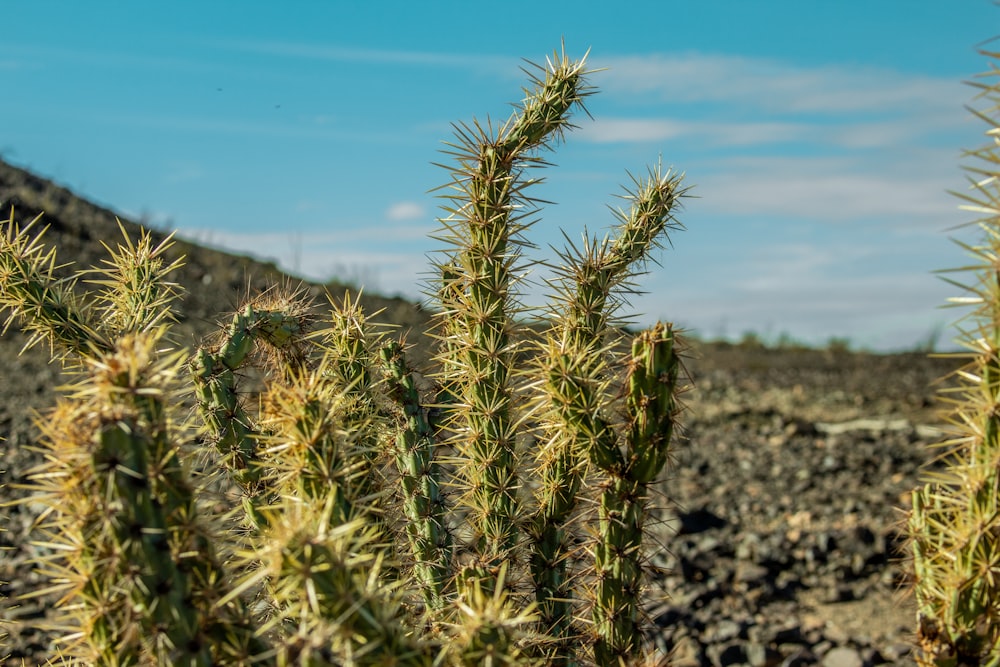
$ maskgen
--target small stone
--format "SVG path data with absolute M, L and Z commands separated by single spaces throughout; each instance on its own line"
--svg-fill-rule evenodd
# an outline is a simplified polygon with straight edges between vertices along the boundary
M 808 648 L 802 647 L 797 647 L 780 663 L 780 667 L 805 667 L 815 665 L 817 661 L 816 656 Z
M 676 667 L 700 667 L 701 663 L 701 650 L 698 644 L 692 637 L 685 635 L 677 640 L 670 655 L 670 664 Z
M 822 659 L 822 667 L 863 667 L 863 659 L 857 650 L 849 647 L 837 647 L 827 652 Z
M 838 626 L 832 623 L 828 623 L 823 630 L 823 636 L 828 640 L 836 644 L 844 644 L 848 639 L 848 634 Z
M 766 579 L 769 573 L 768 569 L 760 565 L 756 565 L 751 563 L 740 563 L 737 568 L 735 576 L 736 581 L 742 583 L 749 583 Z
M 764 645 L 756 642 L 750 642 L 746 644 L 745 649 L 747 663 L 754 667 L 762 667 L 768 663 L 768 651 Z
M 896 662 L 909 655 L 913 648 L 912 644 L 901 642 L 894 642 L 882 648 L 881 652 L 886 659 L 892 662 Z
M 722 643 L 740 636 L 742 628 L 738 622 L 727 619 L 719 621 L 715 626 L 714 631 L 709 633 L 709 641 L 713 643 Z

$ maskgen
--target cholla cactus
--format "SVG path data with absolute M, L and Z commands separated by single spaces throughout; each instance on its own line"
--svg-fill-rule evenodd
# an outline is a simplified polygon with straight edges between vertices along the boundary
M 80 297 L 80 284 L 54 278 L 55 252 L 44 249 L 34 222 L 21 230 L 12 216 L 0 238 L 0 302 L 30 335 L 29 344 L 46 341 L 78 382 L 43 426 L 45 461 L 34 474 L 35 499 L 46 503 L 39 544 L 53 551 L 39 563 L 53 584 L 39 593 L 60 592 L 65 664 L 148 665 L 421 665 L 620 664 L 642 659 L 642 547 L 649 486 L 666 464 L 675 427 L 680 361 L 674 329 L 662 323 L 636 336 L 631 353 L 622 350 L 618 312 L 635 276 L 676 223 L 673 214 L 684 192 L 679 175 L 656 167 L 636 182 L 612 234 L 564 251 L 542 333 L 528 331 L 517 293 L 524 276 L 523 235 L 536 208 L 528 194 L 529 170 L 543 165 L 538 153 L 560 139 L 590 89 L 585 64 L 558 54 L 537 72 L 523 101 L 497 130 L 476 124 L 460 127 L 441 238 L 447 245 L 431 288 L 438 310 L 435 391 L 420 393 L 401 341 L 371 324 L 356 300 L 336 301 L 324 320 L 302 290 L 275 288 L 249 300 L 210 343 L 191 353 L 169 340 L 170 305 L 180 292 L 168 279 L 180 262 L 165 263 L 169 242 L 153 247 L 148 235 L 121 243 L 95 281 L 102 291 Z M 258 401 L 247 401 L 238 377 L 253 365 L 264 382 Z M 597 531 L 582 528 L 591 507 L 598 507 Z
M 956 386 L 944 397 L 953 409 L 950 420 L 955 434 L 947 441 L 946 470 L 913 492 L 909 528 L 912 543 L 915 591 L 918 608 L 919 663 L 923 665 L 1000 665 L 1000 415 L 997 410 L 1000 399 L 1000 195 L 1000 82 L 996 78 L 999 72 L 994 65 L 983 83 L 976 83 L 987 106 L 975 114 L 988 124 L 989 145 L 968 154 L 976 161 L 966 167 L 973 193 L 960 195 L 968 204 L 965 208 L 984 216 L 977 222 L 984 236 L 980 245 L 963 245 L 975 259 L 975 265 L 960 270 L 974 272 L 975 282 L 969 285 L 949 280 L 965 293 L 952 301 L 975 306 L 973 311 L 960 323 L 967 364 L 955 373 Z M 993 59 L 1000 54 L 984 53 Z

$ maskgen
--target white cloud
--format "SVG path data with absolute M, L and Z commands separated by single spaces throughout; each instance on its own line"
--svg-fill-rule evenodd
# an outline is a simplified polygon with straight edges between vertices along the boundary
M 934 117 L 896 117 L 880 122 L 857 121 L 848 117 L 832 123 L 827 120 L 765 121 L 726 120 L 708 121 L 693 121 L 676 118 L 617 118 L 604 116 L 580 127 L 574 136 L 595 143 L 646 143 L 662 141 L 684 141 L 707 147 L 728 147 L 733 148 L 794 142 L 800 146 L 806 143 L 819 146 L 852 149 L 892 148 L 906 145 L 926 136 L 940 135 L 947 128 Z M 960 121 L 956 120 L 952 125 L 972 127 L 971 119 L 967 113 Z
M 424 218 L 426 214 L 426 209 L 422 204 L 411 201 L 402 201 L 392 204 L 385 212 L 385 216 L 388 220 L 395 221 L 399 221 L 414 220 Z
M 713 146 L 742 146 L 808 139 L 811 130 L 807 124 L 772 122 L 717 123 L 671 119 L 636 119 L 603 117 L 582 127 L 577 134 L 581 139 L 598 143 L 631 142 L 643 143 L 681 138 L 687 141 L 707 142 Z
M 970 90 L 959 82 L 947 79 L 905 74 L 886 69 L 831 66 L 809 68 L 793 65 L 777 60 L 739 56 L 687 53 L 612 57 L 600 59 L 595 65 L 610 68 L 598 81 L 601 88 L 611 94 L 655 97 L 668 103 L 723 102 L 737 103 L 773 112 L 871 113 L 889 109 L 931 109 L 953 112 L 970 97 Z
M 464 54 L 423 51 L 347 47 L 276 41 L 214 40 L 212 44 L 219 47 L 246 52 L 316 60 L 355 63 L 461 68 L 502 72 L 509 70 L 512 62 L 516 62 L 516 58 L 478 54 Z
M 180 237 L 226 251 L 245 254 L 266 261 L 273 261 L 283 269 L 303 278 L 320 281 L 336 278 L 367 282 L 370 289 L 417 298 L 421 295 L 420 284 L 414 279 L 427 269 L 425 245 L 429 227 L 378 225 L 357 225 L 350 229 L 318 233 L 292 231 L 278 232 L 227 232 L 219 230 L 183 228 L 177 231 Z
M 751 330 L 771 341 L 784 332 L 808 344 L 822 345 L 834 336 L 850 338 L 853 344 L 883 351 L 910 348 L 927 340 L 931 333 L 956 319 L 957 311 L 943 311 L 939 308 L 955 290 L 936 278 L 927 270 L 887 267 L 877 248 L 864 248 L 843 240 L 824 245 L 809 243 L 779 243 L 748 252 L 745 258 L 733 260 L 721 271 L 684 271 L 684 281 L 660 271 L 642 286 L 651 292 L 634 300 L 638 311 L 648 314 L 640 320 L 646 324 L 660 317 L 695 329 L 702 337 L 736 337 Z M 946 346 L 953 335 L 948 330 L 940 343 Z
M 947 185 L 959 183 L 951 152 L 928 150 L 893 156 L 891 161 L 865 163 L 866 156 L 850 157 L 749 157 L 735 158 L 715 163 L 715 170 L 701 176 L 694 192 L 701 198 L 693 205 L 706 212 L 734 216 L 772 216 L 832 222 L 863 219 L 878 221 L 887 232 L 893 225 L 917 223 L 938 230 L 963 222 L 962 216 L 957 210 L 957 200 L 946 192 Z

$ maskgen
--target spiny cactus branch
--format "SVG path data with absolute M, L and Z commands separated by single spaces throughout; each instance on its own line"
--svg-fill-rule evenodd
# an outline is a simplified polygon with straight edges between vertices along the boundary
M 111 349 L 111 344 L 100 332 L 74 293 L 75 280 L 62 280 L 55 277 L 57 267 L 55 248 L 46 250 L 42 243 L 43 230 L 34 235 L 35 229 L 41 219 L 41 214 L 22 228 L 15 222 L 13 209 L 0 237 L 0 307 L 8 310 L 8 318 L 4 326 L 4 331 L 15 321 L 19 321 L 25 332 L 29 334 L 25 349 L 44 341 L 48 343 L 53 356 L 91 357 Z
M 640 625 L 640 592 L 642 588 L 642 541 L 649 484 L 660 474 L 667 460 L 676 418 L 680 359 L 676 337 L 671 326 L 659 323 L 651 329 L 643 332 L 633 342 L 627 386 L 626 408 L 628 423 L 625 433 L 625 460 L 603 468 L 607 476 L 601 493 L 599 511 L 599 540 L 595 547 L 596 587 L 593 610 L 593 618 L 597 635 L 594 651 L 598 664 L 616 664 L 620 661 L 636 659 L 642 647 L 642 635 Z
M 381 348 L 380 354 L 388 376 L 389 393 L 401 410 L 405 421 L 398 429 L 395 441 L 395 458 L 401 481 L 407 533 L 413 554 L 416 578 L 429 608 L 438 612 L 444 607 L 446 588 L 453 578 L 451 563 L 451 533 L 445 519 L 446 502 L 440 486 L 441 470 L 434 457 L 434 431 L 429 424 L 411 373 L 406 363 L 402 344 L 391 342 Z
M 459 398 L 456 419 L 450 426 L 459 435 L 455 446 L 463 456 L 462 478 L 466 488 L 459 500 L 469 507 L 478 537 L 478 547 L 487 576 L 495 577 L 498 566 L 509 558 L 518 542 L 520 508 L 515 447 L 517 423 L 511 409 L 511 363 L 517 348 L 510 335 L 518 310 L 514 292 L 526 208 L 532 204 L 523 191 L 532 182 L 523 180 L 522 171 L 534 161 L 533 152 L 558 139 L 567 126 L 570 113 L 588 93 L 584 61 L 572 62 L 564 56 L 549 61 L 524 100 L 494 136 L 479 126 L 458 128 L 459 143 L 454 146 L 458 165 L 453 171 L 454 206 L 445 209 L 452 215 L 442 222 L 445 232 L 439 237 L 454 248 L 441 265 L 443 283 L 437 293 L 443 294 L 442 331 L 447 340 L 441 359 L 443 367 L 441 378 L 449 392 Z

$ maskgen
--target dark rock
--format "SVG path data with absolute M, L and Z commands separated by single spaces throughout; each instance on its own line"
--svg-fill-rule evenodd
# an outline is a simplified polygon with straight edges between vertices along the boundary
M 726 520 L 720 516 L 706 509 L 702 508 L 689 512 L 679 514 L 680 524 L 678 535 L 696 534 L 710 530 L 725 527 L 727 524 Z
M 741 642 L 735 641 L 722 645 L 717 645 L 713 644 L 706 649 L 706 654 L 711 664 L 715 667 L 722 667 L 739 664 L 747 662 L 747 657 L 744 644 Z

